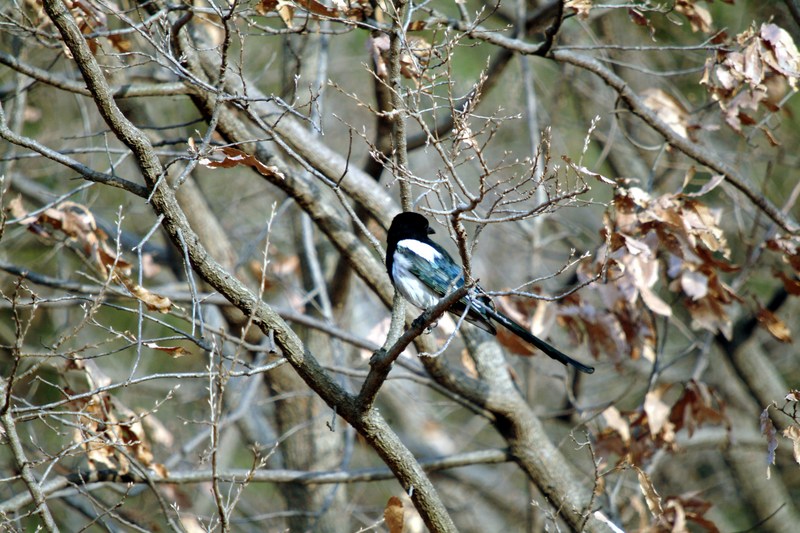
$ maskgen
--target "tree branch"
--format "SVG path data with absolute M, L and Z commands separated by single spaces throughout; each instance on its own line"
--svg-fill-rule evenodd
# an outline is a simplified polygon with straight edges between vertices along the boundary
M 389 468 L 365 468 L 342 471 L 320 471 L 314 472 L 278 469 L 260 469 L 254 472 L 249 469 L 225 469 L 216 474 L 219 480 L 230 483 L 241 483 L 248 482 L 281 484 L 290 483 L 309 485 L 350 483 L 384 481 L 392 479 L 396 476 Z M 426 472 L 436 472 L 449 469 L 484 464 L 498 464 L 508 462 L 511 458 L 505 449 L 489 449 L 446 456 L 419 459 L 419 463 Z M 165 478 L 153 477 L 152 481 L 157 484 L 181 484 L 208 483 L 214 475 L 210 469 L 187 471 L 173 471 Z M 0 514 L 16 511 L 33 502 L 31 493 L 17 494 L 0 504 Z M 44 497 L 51 495 L 74 484 L 67 476 L 61 476 L 41 486 L 41 492 Z M 122 481 L 111 475 L 108 480 L 98 481 L 87 475 L 88 482 L 106 485 L 114 483 L 142 483 L 145 481 L 131 476 Z
M 366 410 L 372 409 L 378 390 L 386 379 L 393 363 L 402 352 L 433 323 L 438 319 L 469 292 L 469 286 L 464 285 L 440 300 L 437 304 L 423 312 L 389 349 L 385 351 L 379 350 L 373 356 L 370 362 L 370 370 L 355 401 L 361 410 Z

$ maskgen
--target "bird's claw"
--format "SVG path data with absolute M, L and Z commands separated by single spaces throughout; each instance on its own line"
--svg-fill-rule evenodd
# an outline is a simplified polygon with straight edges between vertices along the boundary
M 421 315 L 415 319 L 412 323 L 412 328 L 418 329 L 424 326 L 425 322 L 424 315 Z M 435 321 L 428 325 L 425 329 L 424 333 L 428 334 L 432 332 L 432 331 L 437 325 L 439 321 Z

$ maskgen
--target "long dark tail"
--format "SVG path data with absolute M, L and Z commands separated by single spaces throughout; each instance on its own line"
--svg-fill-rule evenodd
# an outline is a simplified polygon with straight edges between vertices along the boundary
M 522 339 L 536 347 L 550 357 L 560 362 L 565 365 L 572 365 L 578 370 L 585 373 L 590 374 L 594 372 L 594 367 L 588 366 L 566 355 L 551 345 L 535 336 L 522 326 L 503 314 L 493 309 L 487 307 L 485 311 L 491 318 Z

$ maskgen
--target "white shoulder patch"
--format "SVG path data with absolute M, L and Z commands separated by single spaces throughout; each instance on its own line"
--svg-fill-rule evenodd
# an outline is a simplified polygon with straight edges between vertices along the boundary
M 420 241 L 413 239 L 404 239 L 397 243 L 398 248 L 404 249 L 432 263 L 437 261 L 441 257 L 441 253 L 437 251 L 434 247 Z

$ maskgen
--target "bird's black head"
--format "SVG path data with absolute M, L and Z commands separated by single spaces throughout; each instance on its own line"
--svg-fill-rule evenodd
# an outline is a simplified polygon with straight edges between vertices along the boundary
M 388 232 L 389 238 L 395 242 L 405 239 L 411 238 L 426 241 L 428 235 L 435 233 L 433 229 L 429 226 L 428 220 L 422 215 L 414 212 L 404 212 L 397 215 L 392 222 Z

